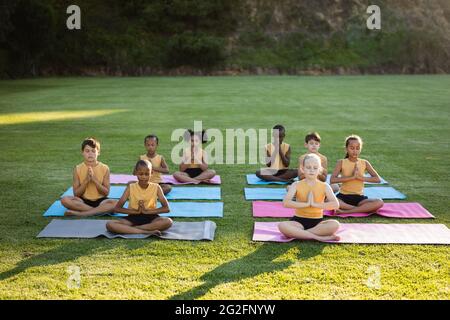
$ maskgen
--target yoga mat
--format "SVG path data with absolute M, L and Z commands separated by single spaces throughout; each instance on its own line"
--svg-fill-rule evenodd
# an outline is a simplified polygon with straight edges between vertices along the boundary
M 244 191 L 246 200 L 283 200 L 286 193 L 286 188 L 245 188 Z M 364 189 L 364 194 L 370 198 L 379 198 L 387 200 L 406 199 L 406 196 L 392 187 L 369 187 Z
M 388 183 L 384 178 L 380 177 L 380 180 L 382 180 L 378 183 L 368 182 L 364 182 L 365 184 L 372 185 L 381 185 L 388 184 Z M 326 182 L 329 184 L 330 184 L 330 182 L 331 174 L 329 174 L 328 173 Z M 363 176 L 367 177 L 371 177 L 371 175 L 367 173 Z
M 110 239 L 114 238 L 137 239 L 145 239 L 151 235 L 139 234 L 125 235 L 113 234 L 106 230 L 106 223 L 112 220 L 90 220 L 86 219 L 72 220 L 64 220 L 54 219 L 36 236 L 39 238 L 94 238 L 102 236 Z M 214 240 L 216 225 L 213 221 L 203 221 L 201 222 L 174 222 L 171 228 L 162 232 L 162 235 L 157 237 L 164 239 L 181 240 Z
M 256 176 L 256 174 L 246 174 L 247 184 L 252 185 L 284 185 L 288 184 L 286 182 L 270 181 L 266 181 L 261 179 Z M 298 181 L 298 177 L 293 180 Z
M 221 200 L 221 192 L 220 187 L 175 187 L 165 196 L 169 200 Z M 119 199 L 122 195 L 126 188 L 126 186 L 110 186 L 110 193 L 107 197 L 114 199 Z M 73 196 L 73 190 L 71 186 L 61 197 L 68 196 Z
M 349 243 L 374 244 L 450 244 L 450 230 L 443 224 L 355 224 L 342 224 L 336 234 L 342 238 L 338 241 L 325 241 L 329 243 Z M 278 231 L 278 222 L 255 222 L 253 237 L 253 241 L 291 242 L 293 238 L 287 238 Z
M 175 179 L 172 175 L 163 175 L 162 178 L 162 182 L 167 184 L 180 185 L 186 185 L 193 184 L 190 182 L 180 182 Z M 221 177 L 218 175 L 216 175 L 211 179 L 209 184 L 213 184 L 217 185 L 221 184 Z
M 172 202 L 169 203 L 171 211 L 165 214 L 161 214 L 161 216 L 170 217 L 223 217 L 223 202 Z M 67 209 L 62 205 L 60 201 L 55 201 L 44 214 L 43 216 L 48 217 L 63 217 L 64 213 Z M 125 214 L 116 213 L 114 214 L 107 214 L 107 215 L 119 217 L 128 216 Z M 128 201 L 125 205 L 126 209 L 128 206 Z M 158 202 L 158 208 L 160 205 Z
M 133 175 L 117 174 L 111 174 L 110 177 L 110 183 L 113 184 L 128 184 L 129 181 L 135 182 L 137 181 L 137 177 Z M 182 185 L 193 184 L 189 182 L 187 182 L 183 183 L 176 180 L 173 176 L 174 175 L 162 175 L 162 183 L 177 185 Z M 211 184 L 221 184 L 221 179 L 219 175 L 215 175 L 211 180 Z
M 247 174 L 246 176 L 247 182 L 247 184 L 252 185 L 284 185 L 288 184 L 286 182 L 270 181 L 266 181 L 261 179 L 256 176 L 256 174 Z M 379 183 L 365 182 L 365 184 L 379 184 L 377 185 L 384 184 L 389 184 L 386 180 L 381 177 L 380 176 L 381 182 Z M 331 174 L 328 174 L 326 183 L 330 184 L 330 182 Z M 371 176 L 369 174 L 365 174 L 366 178 Z M 298 181 L 298 177 L 293 180 Z
M 367 213 L 334 214 L 334 211 L 330 211 L 324 210 L 324 216 L 343 217 L 341 218 L 352 217 L 366 217 L 372 215 L 377 215 L 390 218 L 413 218 L 417 219 L 424 218 L 434 218 L 434 216 L 420 204 L 412 202 L 413 203 L 385 203 L 383 207 L 376 213 L 369 214 Z M 295 209 L 285 208 L 281 202 L 259 201 L 252 201 L 253 217 L 286 217 L 286 218 L 294 216 Z

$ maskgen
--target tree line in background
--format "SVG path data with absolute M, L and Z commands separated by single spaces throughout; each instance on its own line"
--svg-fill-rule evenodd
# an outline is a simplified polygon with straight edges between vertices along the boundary
M 291 8 L 279 8 L 276 0 L 80 0 L 75 3 L 82 9 L 82 30 L 68 30 L 66 26 L 66 8 L 75 2 L 62 0 L 0 0 L 0 77 L 11 78 L 45 75 L 75 75 L 96 74 L 129 75 L 172 74 L 177 72 L 199 74 L 219 74 L 227 70 L 232 73 L 281 73 L 296 74 L 304 72 L 322 72 L 326 71 L 347 73 L 358 72 L 433 73 L 450 71 L 450 52 L 447 25 L 429 24 L 425 21 L 420 28 L 413 28 L 406 18 L 389 9 L 389 1 L 382 1 L 383 17 L 381 31 L 371 31 L 366 29 L 363 0 L 351 9 L 346 1 L 337 1 L 337 7 L 329 7 L 326 0 L 308 1 L 291 1 Z M 443 9 L 445 22 L 450 21 L 450 6 L 443 4 Z M 332 19 L 341 19 L 344 23 L 338 24 Z M 436 0 L 439 6 L 446 1 Z M 347 6 L 343 12 L 341 6 Z

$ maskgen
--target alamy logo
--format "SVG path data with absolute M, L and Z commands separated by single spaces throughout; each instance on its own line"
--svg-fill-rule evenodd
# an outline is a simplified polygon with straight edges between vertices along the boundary
M 367 9 L 366 13 L 371 14 L 368 18 L 366 24 L 368 29 L 371 30 L 380 30 L 381 28 L 381 10 L 379 6 L 375 5 L 370 5 Z
M 67 7 L 66 13 L 71 15 L 67 18 L 66 23 L 66 25 L 69 30 L 75 30 L 73 29 L 80 30 L 81 28 L 81 10 L 79 6 L 75 5 L 69 5 L 71 6 Z

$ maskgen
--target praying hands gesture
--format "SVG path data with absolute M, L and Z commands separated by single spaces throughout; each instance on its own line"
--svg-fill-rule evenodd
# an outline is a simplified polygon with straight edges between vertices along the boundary
M 138 210 L 137 210 L 139 214 L 144 214 L 145 212 L 145 207 L 143 199 L 142 201 L 141 199 L 138 203 Z
M 359 167 L 359 163 L 357 162 L 355 165 L 354 171 L 353 174 L 354 179 L 362 181 L 364 181 L 364 175 L 360 173 Z
M 317 206 L 319 205 L 315 202 L 313 193 L 311 192 L 309 192 L 307 202 L 308 203 L 310 207 L 320 207 L 322 206 Z

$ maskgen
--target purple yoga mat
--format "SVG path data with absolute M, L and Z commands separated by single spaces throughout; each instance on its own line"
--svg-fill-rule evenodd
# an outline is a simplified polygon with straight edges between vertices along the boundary
M 110 177 L 110 183 L 113 184 L 126 184 L 131 181 L 136 183 L 137 179 L 136 176 L 132 175 L 118 174 L 111 174 Z M 177 185 L 181 185 L 192 184 L 188 182 L 187 183 L 183 183 L 178 181 L 171 175 L 162 175 L 162 183 Z M 221 184 L 221 179 L 219 175 L 215 175 L 211 180 L 211 184 Z
M 350 243 L 375 244 L 450 244 L 450 230 L 443 224 L 355 224 L 342 224 L 336 234 L 342 238 L 338 241 L 325 241 L 329 243 Z M 279 232 L 278 227 L 279 222 L 255 222 L 253 237 L 253 241 L 289 242 L 295 239 L 287 238 Z
M 384 217 L 395 218 L 434 218 L 434 216 L 424 208 L 421 204 L 412 202 L 410 203 L 385 203 L 384 205 L 376 214 Z M 283 207 L 283 202 L 259 201 L 252 202 L 253 210 L 253 217 L 293 217 L 295 210 L 293 209 Z M 344 218 L 349 217 L 366 217 L 372 215 L 367 213 L 334 214 L 334 211 L 330 211 L 324 210 L 324 216 L 340 217 Z

